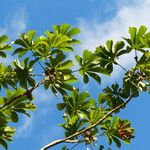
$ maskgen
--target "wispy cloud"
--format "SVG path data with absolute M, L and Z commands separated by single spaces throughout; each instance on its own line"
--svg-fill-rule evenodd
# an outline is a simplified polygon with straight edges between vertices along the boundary
M 117 40 L 121 39 L 122 36 L 127 36 L 128 27 L 131 26 L 138 26 L 142 24 L 146 25 L 146 26 L 150 27 L 150 20 L 149 22 L 150 15 L 149 11 L 150 7 L 150 1 L 146 0 L 145 1 L 139 0 L 137 0 L 136 3 L 132 3 L 132 1 L 130 1 L 130 5 L 127 3 L 123 4 L 125 5 L 121 5 L 119 1 L 118 4 L 118 10 L 115 16 L 110 20 L 103 23 L 104 22 L 98 22 L 94 19 L 90 21 L 89 20 L 87 21 L 84 19 L 80 18 L 79 21 L 79 27 L 81 30 L 82 31 L 81 34 L 82 45 L 81 45 L 83 49 L 90 49 L 92 50 L 101 43 L 103 43 L 108 39 L 112 39 Z
M 8 36 L 9 36 L 10 40 L 16 39 L 18 35 L 26 30 L 27 24 L 27 17 L 26 10 L 23 8 L 21 8 L 15 12 L 14 13 L 8 22 L 3 21 L 5 22 L 4 25 L 5 26 L 0 26 L 0 36 L 4 34 Z M 8 54 L 7 59 L 1 59 L 1 62 L 5 64 L 6 65 L 10 64 L 14 59 L 11 55 Z
M 23 8 L 18 9 L 16 12 L 15 11 L 9 21 L 5 22 L 5 23 L 3 27 L 0 27 L 0 35 L 4 34 L 8 35 L 12 38 L 16 37 L 19 34 L 24 31 L 25 31 L 27 24 L 27 17 L 26 10 Z
M 25 116 L 24 121 L 23 119 L 23 123 L 21 123 L 21 124 L 18 128 L 17 126 L 16 132 L 16 136 L 15 134 L 16 138 L 23 137 L 27 137 L 30 133 L 32 130 L 33 124 L 32 126 L 34 117 L 33 114 L 31 118 Z
M 150 1 L 148 0 L 131 0 L 133 1 L 125 0 L 121 1 L 121 2 L 118 0 L 118 9 L 114 16 L 109 20 L 105 22 L 98 22 L 94 17 L 94 19 L 90 21 L 88 19 L 88 21 L 82 18 L 79 19 L 79 23 L 78 25 L 82 32 L 80 38 L 82 42 L 81 47 L 80 45 L 81 50 L 88 49 L 93 51 L 98 46 L 101 44 L 104 44 L 106 40 L 110 39 L 117 40 L 122 40 L 121 37 L 125 37 L 128 36 L 128 27 L 131 26 L 135 26 L 137 27 L 141 25 L 145 25 L 150 28 L 150 20 L 149 22 L 150 14 L 149 12 L 150 8 Z M 119 61 L 123 66 L 128 68 L 133 65 L 134 61 L 133 59 L 133 55 L 129 55 L 131 56 L 124 56 L 119 59 Z M 113 74 L 114 77 L 118 77 L 120 72 L 116 71 L 118 72 Z

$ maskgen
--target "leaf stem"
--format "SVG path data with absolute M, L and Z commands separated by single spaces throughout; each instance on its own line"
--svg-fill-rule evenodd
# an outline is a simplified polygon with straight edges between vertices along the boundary
M 78 69 L 73 71 L 71 72 L 74 73 L 80 71 L 82 69 Z
M 45 69 L 39 60 L 39 57 L 35 56 L 34 52 L 33 51 L 32 49 L 31 51 L 32 53 L 35 58 L 35 60 L 36 58 L 38 62 L 42 69 L 45 71 Z
M 119 66 L 125 71 L 127 72 L 128 70 L 121 65 L 116 61 L 114 62 Z
M 134 58 L 137 64 L 138 61 L 138 58 L 137 51 L 135 48 L 135 56 Z

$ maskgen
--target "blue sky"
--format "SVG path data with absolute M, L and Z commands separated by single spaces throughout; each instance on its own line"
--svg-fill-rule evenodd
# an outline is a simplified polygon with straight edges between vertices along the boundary
M 85 0 L 12 0 L 1 0 L 0 19 L 0 35 L 3 34 L 9 35 L 13 40 L 18 34 L 31 29 L 36 29 L 40 35 L 46 30 L 49 30 L 53 24 L 57 24 L 68 23 L 81 29 L 81 33 L 79 37 L 83 45 L 76 47 L 75 51 L 71 57 L 76 54 L 81 54 L 83 49 L 87 49 L 94 50 L 94 48 L 108 39 L 118 40 L 123 36 L 128 36 L 128 26 L 138 26 L 144 24 L 150 29 L 150 20 L 149 22 L 150 14 L 149 12 L 150 8 L 150 0 Z M 56 105 L 62 99 L 56 99 L 50 91 L 45 91 L 41 88 L 35 91 L 35 101 L 37 105 L 37 110 L 31 113 L 32 117 L 31 118 L 21 117 L 19 124 L 16 125 L 17 131 L 13 143 L 9 145 L 9 150 L 38 150 L 48 142 L 58 138 L 63 137 L 63 130 L 57 125 L 62 121 L 61 112 L 57 112 Z M 122 118 L 131 120 L 133 126 L 136 130 L 136 137 L 130 145 L 123 145 L 121 150 L 138 150 L 142 149 L 145 150 L 149 148 L 149 132 L 150 122 L 149 117 L 150 111 L 149 107 L 150 103 L 148 94 L 142 94 L 140 97 L 134 100 L 122 111 L 120 115 Z M 115 68 L 112 78 L 104 78 L 103 84 L 106 85 L 118 81 L 122 74 L 122 71 Z M 127 68 L 133 65 L 133 55 L 124 57 L 119 60 L 121 64 Z M 89 82 L 91 83 L 85 86 L 78 85 L 82 91 L 89 90 L 94 98 L 98 97 L 90 87 L 99 86 L 94 82 Z M 13 59 L 10 55 L 7 60 L 0 60 L 6 64 L 9 64 Z M 74 149 L 86 150 L 85 146 L 81 145 Z M 55 150 L 59 149 L 59 146 L 51 149 Z M 96 90 L 100 91 L 102 87 L 101 87 Z M 114 147 L 112 148 L 116 149 L 118 148 Z

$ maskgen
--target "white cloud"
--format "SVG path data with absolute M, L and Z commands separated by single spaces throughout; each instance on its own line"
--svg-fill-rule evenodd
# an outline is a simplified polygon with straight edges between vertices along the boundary
M 25 116 L 23 123 L 21 123 L 21 124 L 16 130 L 16 136 L 15 134 L 16 138 L 22 137 L 25 137 L 29 135 L 32 129 L 32 126 L 34 117 L 33 114 L 31 118 Z
M 39 103 L 43 103 L 44 101 L 44 103 L 48 101 L 49 102 L 53 97 L 54 96 L 51 97 L 49 96 L 50 92 L 45 90 L 41 88 L 39 89 L 35 89 L 33 92 L 33 94 L 38 104 Z
M 22 32 L 25 31 L 27 22 L 27 17 L 26 12 L 24 8 L 20 8 L 20 9 L 13 13 L 13 14 L 9 21 L 4 24 L 4 27 L 0 27 L 0 35 L 4 34 L 8 35 L 12 38 L 14 38 L 15 36 L 15 39 L 17 35 Z
M 106 40 L 110 39 L 117 40 L 122 40 L 121 37 L 127 37 L 128 35 L 128 27 L 130 26 L 134 26 L 139 27 L 137 26 L 143 25 L 147 26 L 149 29 L 150 25 L 150 20 L 149 22 L 150 16 L 150 12 L 149 14 L 150 6 L 150 1 L 148 0 L 135 0 L 131 1 L 127 0 L 123 0 L 122 2 L 118 1 L 118 9 L 116 15 L 111 19 L 105 22 L 99 22 L 95 21 L 95 18 L 91 21 L 80 18 L 79 20 L 79 24 L 78 25 L 82 32 L 81 33 L 80 40 L 81 38 L 82 43 L 80 47 L 82 50 L 87 49 L 91 50 L 95 50 L 95 47 L 99 46 L 100 44 L 104 44 Z M 123 66 L 129 68 L 134 62 L 133 58 L 133 54 L 131 55 L 121 57 L 119 61 Z M 113 73 L 114 77 L 118 77 L 120 71 L 114 74 Z
M 23 9 L 20 9 L 20 10 L 16 12 L 11 21 L 10 25 L 11 29 L 15 36 L 16 35 L 17 35 L 24 31 L 25 31 L 27 22 L 26 21 L 26 13 L 25 9 L 21 8 Z
M 115 16 L 110 20 L 103 23 L 104 22 L 96 22 L 95 19 L 91 20 L 90 22 L 83 19 L 79 19 L 79 26 L 82 32 L 81 31 L 82 48 L 85 49 L 90 49 L 92 50 L 101 43 L 103 43 L 108 39 L 113 39 L 117 40 L 121 39 L 122 36 L 124 36 L 128 35 L 128 27 L 131 26 L 138 26 L 143 24 L 149 27 L 150 27 L 150 20 L 149 22 L 150 14 L 149 12 L 150 8 L 150 1 L 146 0 L 145 1 L 139 0 L 135 2 L 137 3 L 130 3 L 130 6 L 128 3 L 123 5 L 118 4 L 118 10 Z
M 0 36 L 4 34 L 8 36 L 10 40 L 10 41 L 17 38 L 18 35 L 24 31 L 25 31 L 27 24 L 26 26 L 27 22 L 27 18 L 26 20 L 27 17 L 25 9 L 21 8 L 22 9 L 17 10 L 17 12 L 15 12 L 12 16 L 12 18 L 10 18 L 9 22 L 6 22 L 3 27 L 0 27 Z M 14 59 L 14 57 L 8 54 L 7 57 L 7 59 L 1 59 L 1 62 L 5 64 L 5 65 L 9 65 Z

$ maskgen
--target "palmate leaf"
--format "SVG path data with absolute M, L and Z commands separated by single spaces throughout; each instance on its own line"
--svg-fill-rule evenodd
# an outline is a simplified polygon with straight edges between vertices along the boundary
M 17 80 L 15 72 L 11 66 L 7 66 L 7 67 L 1 63 L 0 64 L 0 90 L 1 88 L 1 87 L 6 88 L 8 88 L 10 86 L 14 88 L 16 87 Z
M 17 48 L 14 52 L 13 55 L 17 53 L 18 53 L 20 57 L 24 55 L 25 54 L 27 54 L 25 53 L 31 50 L 35 48 L 33 48 L 34 46 L 34 38 L 36 34 L 36 31 L 34 30 L 30 30 L 26 33 L 24 33 L 20 35 L 20 38 L 14 41 L 14 44 L 21 46 L 22 47 Z
M 138 67 L 141 71 L 142 72 L 148 77 L 150 76 L 150 53 L 148 50 L 146 53 L 145 51 L 139 60 L 137 64 L 137 69 Z
M 87 113 L 86 118 L 84 115 L 84 119 L 86 119 L 89 125 L 90 126 L 97 122 L 98 121 L 100 121 L 98 120 L 104 116 L 105 113 L 106 115 L 106 111 L 102 108 L 94 108 L 96 109 L 92 109 L 88 112 L 90 113 Z
M 92 52 L 88 50 L 84 50 L 83 53 L 83 57 L 84 63 L 89 63 L 91 60 L 92 62 L 95 57 Z
M 0 135 L 0 145 L 2 146 L 7 150 L 8 148 L 8 146 L 7 141 L 12 142 L 12 138 L 15 132 L 15 129 L 14 128 L 9 126 L 4 126 L 6 127 L 0 127 L 0 132 L 1 130 Z
M 31 74 L 33 70 L 32 68 L 34 64 L 36 61 L 36 60 L 29 61 L 29 58 L 25 58 L 22 62 L 21 64 L 20 61 L 16 59 L 14 62 L 14 68 L 15 66 L 14 70 L 16 74 L 18 80 L 21 87 L 27 89 L 28 85 L 30 86 L 34 86 L 35 85 L 35 81 L 31 76 Z
M 73 51 L 73 47 L 71 46 L 69 42 L 73 41 L 72 40 L 72 39 L 65 35 L 59 34 L 55 34 L 47 31 L 46 33 L 47 37 L 46 43 L 47 42 L 49 44 L 50 48 L 53 48 L 58 49 L 64 51 Z
M 47 66 L 46 72 L 46 76 L 49 76 L 49 79 L 46 80 L 44 84 L 45 89 L 48 89 L 50 87 L 53 93 L 56 95 L 59 93 L 63 95 L 65 95 L 67 94 L 66 90 L 68 91 L 72 91 L 74 89 L 73 86 L 70 85 L 78 80 L 77 79 L 73 74 L 72 76 L 72 70 L 70 68 L 74 65 L 73 61 L 69 60 L 65 60 L 66 56 L 62 53 L 64 52 L 59 52 L 59 53 L 54 56 L 56 57 L 51 57 L 49 58 L 49 62 L 45 63 Z
M 106 122 L 100 125 L 102 130 L 104 130 L 105 133 L 110 145 L 111 145 L 113 141 L 119 149 L 121 146 L 121 141 L 125 142 L 126 143 L 130 143 L 131 139 L 134 138 L 134 130 L 131 126 L 131 123 L 127 120 L 122 120 L 118 117 L 114 117 L 113 120 L 107 120 L 107 122 L 105 121 Z
M 90 108 L 93 106 L 93 101 L 89 99 L 88 99 L 90 95 L 89 94 L 88 92 L 84 92 L 80 93 L 79 92 L 78 90 L 74 90 L 72 91 L 70 96 L 66 96 L 64 97 L 64 101 L 63 103 L 59 103 L 58 105 L 58 109 L 60 110 L 65 109 L 65 112 L 71 115 L 72 113 L 72 115 L 75 114 L 77 115 L 79 111 L 80 112 L 85 112 Z
M 101 79 L 99 75 L 100 74 L 102 74 L 109 75 L 108 71 L 100 66 L 99 60 L 99 56 L 98 58 L 95 54 L 88 50 L 84 50 L 83 53 L 83 58 L 79 56 L 76 56 L 76 59 L 78 63 L 80 66 L 79 72 L 83 77 L 83 79 L 84 83 L 88 83 L 89 81 L 89 77 L 91 77 L 95 80 L 100 84 L 101 84 Z
M 141 42 L 141 39 L 145 36 L 147 29 L 146 27 L 142 25 L 142 27 L 141 25 L 138 29 L 134 27 L 129 27 L 129 29 L 130 39 L 126 38 L 124 38 L 127 42 L 129 45 L 131 49 L 133 49 L 143 52 L 146 50 L 142 49 L 146 46 Z
M 112 84 L 111 87 L 108 87 L 108 86 L 102 91 L 105 93 L 100 93 L 99 97 L 98 100 L 99 98 L 99 103 L 102 104 L 106 102 L 107 105 L 112 109 L 116 107 L 124 102 L 124 98 L 128 98 L 130 94 L 128 90 L 128 92 L 123 90 L 124 89 L 120 88 L 118 84 Z M 120 110 L 116 111 L 117 112 Z
M 66 122 L 60 125 L 60 126 L 64 128 L 65 132 L 65 135 L 66 137 L 75 133 L 82 128 L 85 123 L 83 120 L 79 120 L 79 117 L 76 115 L 70 116 L 66 115 L 68 116 L 64 116 L 65 121 Z M 74 139 L 76 138 L 71 138 Z
M 25 90 L 21 88 L 18 88 L 18 89 L 14 91 L 10 90 L 10 89 L 6 91 L 6 95 L 3 99 L 4 104 L 7 103 L 16 97 L 25 93 Z M 19 104 L 19 103 L 24 101 L 29 99 L 25 96 L 23 96 L 19 98 L 18 97 L 17 101 L 14 101 L 11 103 L 9 105 L 10 108 L 15 106 Z
M 57 70 L 62 70 L 67 69 L 73 66 L 75 64 L 70 60 L 64 62 L 60 64 L 59 64 L 54 68 Z
M 6 56 L 5 52 L 2 51 L 5 50 L 10 50 L 11 48 L 11 46 L 10 45 L 5 43 L 6 42 L 10 39 L 5 35 L 1 35 L 3 36 L 0 36 L 0 57 L 6 58 Z
M 130 144 L 130 141 L 133 137 L 134 139 L 134 130 L 131 126 L 131 123 L 127 120 L 119 120 L 115 127 L 114 126 L 115 131 L 115 135 L 121 139 L 125 142 L 127 142 L 127 140 Z
M 19 118 L 18 112 L 21 113 L 25 114 L 29 116 L 26 111 L 27 110 L 33 110 L 35 109 L 35 105 L 29 101 L 28 96 L 26 96 L 18 97 L 19 95 L 23 95 L 25 92 L 26 91 L 22 89 L 18 89 L 14 91 L 8 90 L 7 89 L 6 96 L 2 98 L 1 99 L 2 103 L 1 104 L 3 105 L 8 104 L 3 108 L 0 109 L 4 112 L 2 114 L 0 110 L 0 124 L 1 122 L 0 131 L 0 145 L 4 146 L 7 150 L 7 141 L 12 142 L 12 136 L 14 135 L 15 131 L 15 129 L 6 125 L 10 122 L 18 122 Z M 17 96 L 18 98 L 16 98 Z
M 9 114 L 12 122 L 18 122 L 19 118 L 17 113 L 14 111 L 10 111 L 10 114 Z
M 150 32 L 147 33 L 141 38 L 140 39 L 142 43 L 143 43 L 145 48 L 150 48 Z
M 100 66 L 106 69 L 108 71 L 106 72 L 112 73 L 113 69 L 113 65 L 116 64 L 114 65 L 118 65 L 118 64 L 116 60 L 118 59 L 118 57 L 122 55 L 130 52 L 132 50 L 128 49 L 124 49 L 124 47 L 125 45 L 123 41 L 119 41 L 114 44 L 112 40 L 108 40 L 107 42 L 106 40 L 106 47 L 101 45 L 100 46 L 96 48 L 95 54 L 98 58 L 99 56 L 99 62 Z
M 54 25 L 52 26 L 54 31 L 54 33 L 59 34 L 65 35 L 69 37 L 70 38 L 75 35 L 79 34 L 80 32 L 81 31 L 77 28 L 71 28 L 71 25 L 67 24 L 63 24 L 61 25 Z M 78 40 L 74 39 L 72 39 L 71 43 L 74 44 L 79 44 L 80 42 Z
M 26 102 L 17 104 L 15 107 L 15 111 L 17 109 L 30 110 L 35 110 L 36 108 L 35 104 L 31 102 L 27 102 L 29 101 Z
M 2 145 L 5 149 L 6 150 L 8 149 L 8 145 L 6 141 L 2 138 L 0 138 L 0 145 Z
M 21 34 L 20 38 L 14 41 L 14 44 L 21 46 L 19 47 L 15 50 L 13 54 L 14 54 L 18 53 L 20 57 L 21 57 L 27 53 L 28 51 L 32 50 L 32 54 L 34 50 L 34 54 L 33 55 L 37 56 L 42 59 L 49 58 L 50 55 L 56 51 L 60 51 L 58 50 L 65 51 L 73 51 L 73 46 L 72 48 L 71 44 L 78 44 L 80 43 L 78 40 L 70 38 L 73 36 L 79 33 L 79 29 L 77 28 L 71 28 L 71 26 L 66 24 L 64 24 L 61 26 L 57 25 L 53 26 L 54 32 L 52 31 L 47 31 L 45 32 L 46 36 L 40 36 L 36 38 L 35 39 L 36 33 L 37 32 L 33 30 L 29 30 L 28 32 Z
M 66 95 L 67 94 L 66 90 L 69 91 L 75 90 L 74 89 L 74 87 L 69 84 L 73 83 L 77 81 L 77 78 L 73 75 L 72 75 L 70 71 L 68 73 L 67 69 L 65 73 L 65 70 L 56 70 L 55 72 L 55 70 L 48 75 L 49 77 L 50 78 L 46 80 L 44 84 L 45 89 L 46 89 L 50 88 L 55 95 L 57 96 L 58 92 L 59 93 L 63 95 Z
M 0 35 L 0 44 L 4 44 L 3 43 L 8 41 L 9 39 L 6 35 L 2 35 L 1 37 Z

